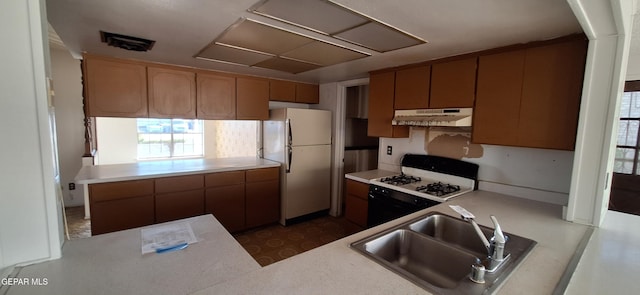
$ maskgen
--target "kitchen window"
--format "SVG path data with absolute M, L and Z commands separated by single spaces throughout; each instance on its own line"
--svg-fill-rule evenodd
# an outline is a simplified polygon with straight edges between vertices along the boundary
M 137 159 L 142 160 L 146 159 L 161 158 L 194 157 L 203 157 L 204 148 L 203 125 L 202 120 L 168 119 L 138 118 L 137 123 L 138 140 L 137 149 Z
M 138 118 L 124 118 L 96 117 L 95 125 L 97 144 L 97 153 L 94 159 L 97 165 L 131 163 L 154 160 L 186 158 L 219 158 L 242 157 L 256 157 L 258 150 L 261 126 L 260 121 L 244 120 L 200 120 L 178 119 Z
M 633 175 L 640 175 L 639 154 L 640 148 L 640 144 L 638 140 L 640 133 L 640 81 L 627 82 L 620 106 L 620 120 L 618 129 L 617 144 L 614 165 L 614 172 L 619 173 Z

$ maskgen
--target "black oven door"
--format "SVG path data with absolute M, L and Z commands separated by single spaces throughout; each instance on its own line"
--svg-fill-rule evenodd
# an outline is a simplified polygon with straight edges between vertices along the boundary
M 368 217 L 367 224 L 369 228 L 395 219 L 418 211 L 438 204 L 438 202 L 414 196 L 404 193 L 387 189 L 372 185 L 370 187 L 368 199 Z

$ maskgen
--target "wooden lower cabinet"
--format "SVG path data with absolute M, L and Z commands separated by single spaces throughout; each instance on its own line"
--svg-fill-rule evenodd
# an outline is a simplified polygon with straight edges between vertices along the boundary
M 116 231 L 153 224 L 155 220 L 153 188 L 153 180 L 138 180 L 133 181 L 93 184 L 89 185 L 90 196 L 91 226 L 92 235 L 96 235 Z
M 156 194 L 155 199 L 155 217 L 156 223 L 157 223 L 202 215 L 204 214 L 204 189 L 199 189 L 197 190 L 193 190 L 181 192 L 166 193 L 162 194 Z
M 209 188 L 206 189 L 205 204 L 205 213 L 214 215 L 219 222 L 230 232 L 235 232 L 245 229 L 245 188 L 244 183 L 225 186 Z
M 258 182 L 246 184 L 246 226 L 249 228 L 277 222 L 280 217 L 280 199 L 279 180 L 275 180 Z
M 92 234 L 95 235 L 207 214 L 213 214 L 228 231 L 235 232 L 254 227 L 277 222 L 280 217 L 279 167 L 180 176 L 96 184 L 89 185 Z
M 347 179 L 346 182 L 346 198 L 345 218 L 350 221 L 364 228 L 367 228 L 368 208 L 368 194 L 369 184 Z

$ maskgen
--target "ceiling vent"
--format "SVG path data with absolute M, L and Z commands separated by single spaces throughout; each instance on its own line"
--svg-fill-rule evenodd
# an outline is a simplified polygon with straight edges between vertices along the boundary
M 107 43 L 107 45 L 120 48 L 127 50 L 145 52 L 151 49 L 155 43 L 155 41 L 142 38 L 135 37 L 112 33 L 108 32 L 100 31 L 101 38 L 102 42 Z

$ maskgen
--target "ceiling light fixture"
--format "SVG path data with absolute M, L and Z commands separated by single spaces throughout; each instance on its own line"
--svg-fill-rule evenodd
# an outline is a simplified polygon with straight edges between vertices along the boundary
M 415 36 L 329 0 L 262 0 L 248 10 L 253 13 L 281 21 L 320 33 L 379 52 L 386 52 L 426 43 L 426 41 Z
M 264 68 L 287 72 L 295 74 L 323 67 L 369 56 L 370 54 L 323 41 L 250 19 L 242 18 L 228 28 L 212 42 L 203 48 L 193 57 L 205 60 L 211 60 Z

